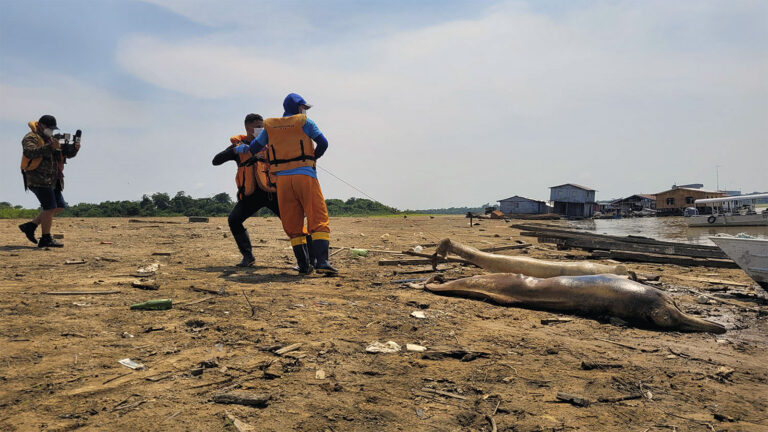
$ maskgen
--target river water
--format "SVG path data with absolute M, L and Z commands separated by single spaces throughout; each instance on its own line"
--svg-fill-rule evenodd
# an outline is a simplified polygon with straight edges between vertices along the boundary
M 600 234 L 616 235 L 621 236 L 631 235 L 648 237 L 660 240 L 706 245 L 715 245 L 708 238 L 720 233 L 732 235 L 743 233 L 759 238 L 768 239 L 768 227 L 688 227 L 683 217 L 649 217 L 645 218 L 609 219 L 568 221 L 572 227 Z

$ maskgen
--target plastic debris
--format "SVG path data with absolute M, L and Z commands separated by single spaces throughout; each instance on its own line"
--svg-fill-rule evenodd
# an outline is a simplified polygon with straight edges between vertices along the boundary
M 131 305 L 130 308 L 132 310 L 166 310 L 172 308 L 172 299 L 157 299 L 155 300 L 151 300 L 144 302 Z
M 385 343 L 377 342 L 372 343 L 366 348 L 366 352 L 373 353 L 393 353 L 398 352 L 402 349 L 397 343 L 393 341 L 389 341 Z
M 427 350 L 427 348 L 426 347 L 414 344 L 406 344 L 406 351 L 413 352 L 423 352 Z
M 390 236 L 387 232 L 380 237 L 382 241 L 387 242 L 389 239 Z
M 321 369 L 320 369 L 316 371 L 315 378 L 319 380 L 321 380 L 325 379 L 326 375 L 325 371 Z
M 145 369 L 145 365 L 142 364 L 134 361 L 129 358 L 125 358 L 118 361 L 120 364 L 132 369 L 137 370 L 141 370 Z
M 359 256 L 364 257 L 368 256 L 368 250 L 366 249 L 351 248 L 350 251 L 350 255 L 353 256 Z
M 427 317 L 424 311 L 415 311 L 411 313 L 411 316 L 418 319 L 426 319 Z

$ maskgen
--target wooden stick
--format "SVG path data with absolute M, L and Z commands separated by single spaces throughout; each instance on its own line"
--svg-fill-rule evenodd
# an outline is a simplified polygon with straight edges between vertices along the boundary
M 649 352 L 647 353 L 655 352 L 659 351 L 659 348 L 655 348 L 651 349 L 633 346 L 601 338 L 594 338 L 601 341 L 610 343 L 627 348 L 635 350 L 638 350 L 642 352 Z
M 109 291 L 57 291 L 45 292 L 42 294 L 49 295 L 98 295 L 117 294 L 121 292 L 117 290 L 111 290 Z

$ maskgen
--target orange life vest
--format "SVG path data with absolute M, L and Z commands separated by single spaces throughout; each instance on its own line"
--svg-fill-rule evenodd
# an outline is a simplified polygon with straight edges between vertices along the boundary
M 22 153 L 21 166 L 22 172 L 32 171 L 38 168 L 38 167 L 42 161 L 42 157 L 33 158 L 31 159 L 27 157 Z M 37 132 L 37 126 L 38 122 L 32 121 L 27 123 L 38 142 L 38 148 L 42 147 L 45 143 L 42 137 L 39 136 Z
M 306 166 L 315 168 L 314 145 L 311 139 L 302 129 L 307 119 L 306 114 L 298 114 L 293 116 L 278 118 L 270 118 L 265 120 L 264 125 L 269 141 L 267 154 L 271 172 L 277 172 Z
M 269 165 L 265 160 L 264 162 L 258 161 L 255 164 L 248 166 L 241 165 L 248 160 L 252 156 L 248 153 L 238 154 L 238 168 L 236 176 L 236 184 L 238 189 L 237 196 L 239 201 L 254 193 L 257 187 L 267 192 L 276 192 L 276 180 L 269 175 Z M 247 141 L 247 135 L 237 135 L 230 138 L 230 142 L 234 145 L 239 145 Z M 264 159 L 266 149 L 258 154 Z

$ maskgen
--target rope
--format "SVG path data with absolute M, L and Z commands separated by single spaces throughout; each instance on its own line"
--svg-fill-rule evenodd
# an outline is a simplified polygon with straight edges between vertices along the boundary
M 359 192 L 374 201 L 383 204 L 383 202 L 373 197 L 364 191 L 350 183 L 342 179 L 328 170 L 318 165 L 315 166 L 322 170 L 335 178 L 345 184 Z M 425 229 L 421 226 L 418 227 L 421 228 L 422 232 L 427 234 L 433 238 L 437 243 L 442 239 L 433 233 Z M 418 225 L 418 222 L 412 219 L 411 222 Z

